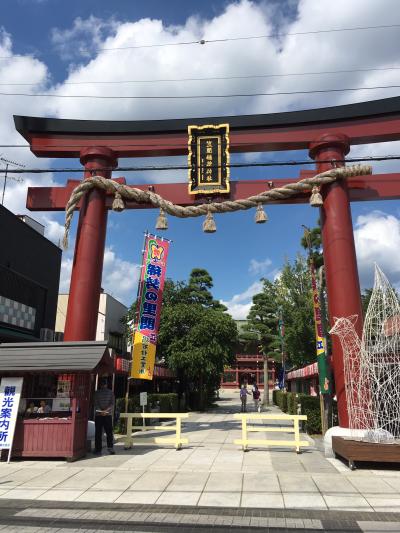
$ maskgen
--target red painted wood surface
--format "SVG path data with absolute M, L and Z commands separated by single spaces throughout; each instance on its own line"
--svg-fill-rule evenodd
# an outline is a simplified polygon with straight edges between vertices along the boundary
M 80 212 L 71 277 L 70 292 L 66 317 L 64 337 L 64 341 L 75 341 L 94 340 L 96 336 L 97 318 L 100 294 L 108 212 L 105 205 L 105 191 L 98 189 L 93 189 L 85 197 Z M 85 178 L 89 178 L 93 172 L 107 178 L 111 178 L 111 170 L 97 170 L 106 167 L 116 167 L 116 162 L 113 152 L 108 149 L 101 149 L 93 148 L 82 151 L 81 158 L 81 163 L 85 164 Z
M 400 173 L 391 173 L 389 174 L 380 174 L 352 177 L 347 180 L 348 184 L 350 201 L 362 201 L 400 199 Z M 32 211 L 64 211 L 73 189 L 79 184 L 80 180 L 68 180 L 66 187 L 28 187 L 27 208 Z M 194 205 L 202 201 L 189 194 L 187 183 L 160 184 L 149 184 L 131 185 L 142 190 L 147 190 L 152 187 L 154 191 L 166 199 L 183 206 Z M 268 182 L 272 181 L 274 187 L 280 187 L 298 180 L 295 178 L 286 178 L 288 179 L 232 181 L 229 199 L 234 200 L 257 194 L 269 189 Z M 270 203 L 281 204 L 296 204 L 309 202 L 309 194 L 304 194 L 291 198 Z M 148 204 L 138 204 L 134 202 L 126 202 L 126 209 L 153 208 Z M 107 195 L 106 202 L 107 209 L 112 209 L 113 195 Z M 301 173 L 300 179 L 317 174 L 314 170 Z
M 53 457 L 74 458 L 85 455 L 86 449 L 87 418 L 79 413 L 74 421 L 70 415 L 67 419 L 58 418 L 40 419 L 27 419 L 19 418 L 17 422 L 12 453 L 13 456 L 28 457 Z
M 358 319 L 355 325 L 356 333 L 361 339 L 363 315 L 361 303 L 360 290 L 349 196 L 348 187 L 346 180 L 340 180 L 328 185 L 323 188 L 324 203 L 321 209 L 321 227 L 326 283 L 329 303 L 328 308 L 329 320 L 332 327 L 335 322 L 335 317 L 346 317 L 352 315 L 357 315 Z M 323 172 L 333 167 L 331 161 L 344 159 L 349 150 L 349 142 L 345 135 L 331 136 L 325 135 L 311 146 L 310 155 L 316 160 L 318 172 Z M 340 427 L 349 427 L 349 419 L 345 388 L 344 357 L 341 343 L 338 335 L 332 335 L 333 366 Z M 356 374 L 352 379 L 357 379 Z
M 14 438 L 13 455 L 25 457 L 73 457 L 74 453 L 70 444 L 73 427 L 71 416 L 66 420 L 57 418 L 41 419 L 18 419 Z
M 316 123 L 291 126 L 290 125 L 258 128 L 236 131 L 232 129 L 230 135 L 230 152 L 236 153 L 308 149 L 311 142 L 323 134 L 346 134 L 350 139 L 352 145 L 400 140 L 400 117 L 393 117 L 352 119 L 321 123 Z M 32 153 L 41 157 L 66 157 L 75 158 L 79 156 L 82 149 L 93 146 L 107 147 L 113 150 L 118 158 L 129 157 L 187 155 L 187 146 L 188 140 L 187 133 L 168 132 L 166 133 L 114 135 L 110 134 L 92 135 L 72 134 L 68 135 L 58 134 L 30 133 L 29 138 Z

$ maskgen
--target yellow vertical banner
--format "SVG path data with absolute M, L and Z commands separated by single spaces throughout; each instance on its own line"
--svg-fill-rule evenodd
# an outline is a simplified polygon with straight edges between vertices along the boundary
M 133 351 L 132 353 L 133 357 L 131 377 L 138 379 L 143 379 L 152 380 L 155 361 L 156 345 L 150 342 L 150 338 L 139 332 L 135 332 L 134 336 Z

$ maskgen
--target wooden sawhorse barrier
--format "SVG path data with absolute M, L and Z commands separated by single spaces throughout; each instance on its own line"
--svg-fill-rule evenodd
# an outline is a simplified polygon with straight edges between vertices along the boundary
M 234 444 L 241 445 L 244 451 L 247 451 L 248 445 L 267 446 L 294 447 L 297 453 L 300 453 L 300 447 L 309 446 L 309 442 L 300 440 L 299 420 L 307 420 L 307 415 L 289 415 L 281 414 L 275 415 L 274 414 L 244 413 L 240 414 L 235 414 L 234 417 L 242 421 L 242 439 L 234 439 Z M 279 432 L 294 433 L 294 440 L 280 440 L 258 439 L 248 439 L 248 432 Z M 274 427 L 262 425 L 263 426 L 248 426 L 247 423 L 250 420 L 293 421 L 293 427 Z
M 152 430 L 159 430 L 164 431 L 175 430 L 175 437 L 156 437 L 150 441 L 159 444 L 173 444 L 177 450 L 181 449 L 183 444 L 188 444 L 188 438 L 182 438 L 181 433 L 181 423 L 183 418 L 188 418 L 190 413 L 121 413 L 119 417 L 127 419 L 127 433 L 125 437 L 125 449 L 128 449 L 132 447 L 133 443 L 132 431 L 135 430 L 145 431 Z M 133 426 L 133 419 L 156 419 L 167 419 L 172 418 L 176 420 L 176 424 L 173 426 Z M 140 442 L 149 442 L 144 439 L 140 439 Z

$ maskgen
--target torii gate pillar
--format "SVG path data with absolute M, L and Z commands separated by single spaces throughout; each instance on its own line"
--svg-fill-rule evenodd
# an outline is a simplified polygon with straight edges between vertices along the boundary
M 98 189 L 94 189 L 83 198 L 80 210 L 73 263 L 64 337 L 64 341 L 76 341 L 95 340 L 96 332 L 101 285 L 107 221 L 106 192 Z M 111 169 L 117 167 L 117 160 L 113 151 L 105 147 L 91 147 L 80 151 L 80 162 L 85 165 L 84 177 L 88 178 L 94 173 L 107 178 L 111 178 Z
M 327 289 L 329 297 L 329 316 L 331 327 L 334 323 L 334 317 L 346 317 L 352 315 L 357 315 L 358 319 L 355 325 L 356 333 L 361 337 L 363 319 L 360 290 L 350 205 L 347 185 L 345 180 L 340 180 L 323 188 L 324 204 L 321 210 L 322 237 Z M 335 161 L 343 161 L 350 148 L 349 140 L 345 135 L 335 134 L 327 134 L 320 137 L 310 145 L 310 156 L 316 160 L 318 173 L 331 169 Z M 349 427 L 348 405 L 346 401 L 343 351 L 338 336 L 332 335 L 333 366 L 338 407 L 339 422 L 341 427 Z

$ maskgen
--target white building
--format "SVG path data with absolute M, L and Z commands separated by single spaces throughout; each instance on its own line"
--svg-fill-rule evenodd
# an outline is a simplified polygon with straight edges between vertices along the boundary
M 127 351 L 126 344 L 126 340 L 124 336 L 124 328 L 121 319 L 126 315 L 128 308 L 109 294 L 102 292 L 100 296 L 96 335 L 96 340 L 107 340 L 111 348 L 115 349 L 118 354 L 123 354 Z M 58 299 L 56 321 L 56 332 L 64 332 L 67 310 L 69 294 L 59 294 Z

